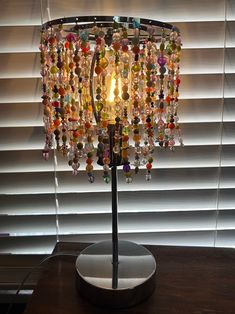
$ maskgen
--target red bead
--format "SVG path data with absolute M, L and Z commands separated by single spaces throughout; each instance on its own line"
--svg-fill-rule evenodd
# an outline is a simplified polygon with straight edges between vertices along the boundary
M 91 158 L 87 158 L 86 161 L 86 163 L 90 165 L 91 163 L 92 165 L 93 160 Z
M 56 38 L 54 37 L 50 37 L 49 40 L 48 40 L 51 45 L 55 44 L 56 40 Z
M 151 170 L 152 166 L 152 164 L 151 163 L 147 163 L 146 166 L 147 170 Z
M 112 45 L 114 50 L 117 51 L 120 49 L 120 43 L 118 42 L 114 42 L 113 45 Z
M 179 85 L 181 81 L 180 80 L 178 77 L 175 81 L 175 84 L 178 85 Z
M 103 42 L 102 41 L 100 37 L 99 36 L 96 40 L 96 44 L 99 45 Z
M 141 51 L 140 50 L 138 46 L 134 46 L 132 49 L 133 53 L 137 54 Z
M 123 47 L 122 45 L 122 50 L 123 52 L 127 52 L 128 50 L 128 46 L 124 45 Z
M 85 53 L 89 52 L 89 47 L 82 47 L 81 49 L 83 53 Z
M 73 134 L 73 135 L 76 139 L 77 137 L 78 139 L 79 133 L 78 131 L 74 131 Z
M 57 107 L 59 107 L 59 102 L 58 101 L 54 101 L 53 103 L 52 101 L 52 106 Z

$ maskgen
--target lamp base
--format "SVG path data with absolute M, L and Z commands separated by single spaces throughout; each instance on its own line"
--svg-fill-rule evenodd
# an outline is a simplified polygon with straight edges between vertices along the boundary
M 154 257 L 146 248 L 135 243 L 127 241 L 118 241 L 119 261 L 115 266 L 112 262 L 112 241 L 103 241 L 98 243 L 91 245 L 82 251 L 76 260 L 77 280 L 77 284 L 80 294 L 92 303 L 103 307 L 120 308 L 130 307 L 139 303 L 151 295 L 155 288 L 156 264 Z

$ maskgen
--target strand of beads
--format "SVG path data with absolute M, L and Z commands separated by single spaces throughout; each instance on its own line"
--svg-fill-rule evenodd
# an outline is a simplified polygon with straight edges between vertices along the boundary
M 48 61 L 47 49 L 47 45 L 48 43 L 46 34 L 42 30 L 41 35 L 41 39 L 40 46 L 39 48 L 41 52 L 40 54 L 41 70 L 43 95 L 42 98 L 42 102 L 44 109 L 43 121 L 44 123 L 45 141 L 45 145 L 43 151 L 42 151 L 44 160 L 48 160 L 49 158 L 49 152 L 52 146 L 52 135 L 51 124 L 52 124 L 51 117 L 51 113 L 52 109 L 51 107 L 50 98 L 48 94 L 48 66 L 47 59 Z
M 179 78 L 180 71 L 180 67 L 179 62 L 180 62 L 181 42 L 181 37 L 178 29 L 174 28 L 172 36 L 174 41 L 172 59 L 174 66 L 174 84 L 175 88 L 174 99 L 174 120 L 176 128 L 178 135 L 178 140 L 181 146 L 183 146 L 183 140 L 181 136 L 181 132 L 180 127 L 178 121 L 179 121 L 178 112 L 178 100 L 179 94 L 180 76 Z
M 154 106 L 155 98 L 155 46 L 151 37 L 150 37 L 148 41 L 146 46 L 147 50 L 146 67 L 146 94 L 147 96 L 145 100 L 146 101 L 145 108 L 144 124 L 145 128 L 144 142 L 143 153 L 144 159 L 144 164 L 146 164 L 146 181 L 151 180 L 151 171 L 153 159 L 152 155 L 154 148 L 154 142 L 153 137 L 154 139 L 153 124 L 153 110 L 152 106 Z
M 92 166 L 93 159 L 92 158 L 94 154 L 93 136 L 94 132 L 94 128 L 92 122 L 92 118 L 93 110 L 92 112 L 90 89 L 89 91 L 90 86 L 89 79 L 90 79 L 91 59 L 91 55 L 89 38 L 89 34 L 87 31 L 83 31 L 80 35 L 81 42 L 82 60 L 82 68 L 83 76 L 82 93 L 83 91 L 82 105 L 83 117 L 84 117 L 82 126 L 84 127 L 85 132 L 84 137 L 85 135 L 85 143 L 84 150 L 87 155 L 86 164 L 87 162 L 86 170 L 88 177 L 89 182 L 92 183 L 94 182 L 93 164 Z
M 66 110 L 67 124 L 69 127 L 67 130 L 69 135 L 70 141 L 70 147 L 68 155 L 69 161 L 69 165 L 71 165 L 73 170 L 73 174 L 77 175 L 80 165 L 79 160 L 80 156 L 79 155 L 77 146 L 79 139 L 80 134 L 79 129 L 79 120 L 78 105 L 76 102 L 78 85 L 77 82 L 78 82 L 74 70 L 78 63 L 76 57 L 74 62 L 74 56 L 77 56 L 78 53 L 76 45 L 77 38 L 73 34 L 69 33 L 66 37 L 66 41 L 64 44 L 64 55 L 63 80 L 65 93 L 64 97 L 63 97 L 66 103 Z M 63 93 L 62 86 L 61 88 Z
M 164 142 L 166 146 L 168 141 L 167 137 L 167 133 L 165 133 L 165 126 L 164 117 L 165 113 L 164 94 L 164 75 L 166 72 L 166 67 L 165 67 L 167 60 L 164 55 L 165 43 L 165 34 L 163 29 L 162 31 L 162 35 L 159 49 L 159 53 L 157 61 L 159 68 L 159 100 L 157 110 L 156 125 L 157 123 L 157 143 L 158 141 L 160 147 L 163 147 Z
M 141 150 L 140 143 L 141 139 L 139 123 L 140 123 L 140 118 L 141 113 L 140 102 L 141 101 L 140 92 L 141 85 L 139 81 L 143 79 L 144 71 L 144 50 L 140 51 L 139 43 L 138 32 L 135 32 L 136 36 L 132 43 L 132 51 L 134 55 L 134 65 L 132 68 L 132 102 L 133 106 L 132 111 L 132 121 L 133 139 L 135 146 L 134 150 L 135 152 L 135 157 L 134 161 L 135 171 L 136 175 L 139 171 Z
M 60 40 L 62 37 L 61 33 L 62 29 L 62 26 L 60 26 L 58 31 L 56 33 L 56 37 L 58 41 L 57 46 L 57 65 L 56 63 L 58 70 L 58 81 L 60 85 L 59 90 L 58 90 L 60 97 L 60 101 L 59 99 L 60 104 L 59 108 L 57 110 L 59 111 L 61 119 L 61 125 L 62 137 L 61 135 L 62 143 L 62 147 L 61 147 L 64 157 L 67 153 L 67 148 L 68 150 L 67 141 L 67 137 L 66 120 L 65 97 L 66 91 L 64 87 L 64 78 L 63 74 L 64 58 L 64 46 L 61 42 Z

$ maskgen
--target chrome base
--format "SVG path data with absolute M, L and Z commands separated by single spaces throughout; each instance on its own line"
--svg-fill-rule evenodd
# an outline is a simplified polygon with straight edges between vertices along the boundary
M 104 241 L 92 245 L 83 250 L 78 257 L 76 261 L 77 279 L 77 284 L 80 294 L 90 301 L 90 302 L 103 307 L 122 308 L 133 306 L 139 303 L 151 295 L 155 287 L 156 263 L 152 254 L 144 247 L 128 241 L 118 241 L 119 261 L 115 266 L 112 262 L 112 241 Z

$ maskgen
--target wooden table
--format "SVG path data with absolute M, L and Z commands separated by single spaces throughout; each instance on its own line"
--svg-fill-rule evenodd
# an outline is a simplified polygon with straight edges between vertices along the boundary
M 75 264 L 76 257 L 70 256 L 59 256 L 55 257 L 48 262 L 35 290 L 24 313 L 29 314 L 106 314 L 114 313 L 119 314 L 125 313 L 148 314 L 235 314 L 235 249 L 207 248 L 185 247 L 155 246 L 145 246 L 152 252 L 156 258 L 157 264 L 157 282 L 155 291 L 151 297 L 143 303 L 133 308 L 118 310 L 114 310 L 98 308 L 90 304 L 79 296 L 75 286 L 76 279 Z M 76 254 L 87 245 L 76 243 L 59 242 L 55 248 L 54 253 Z

